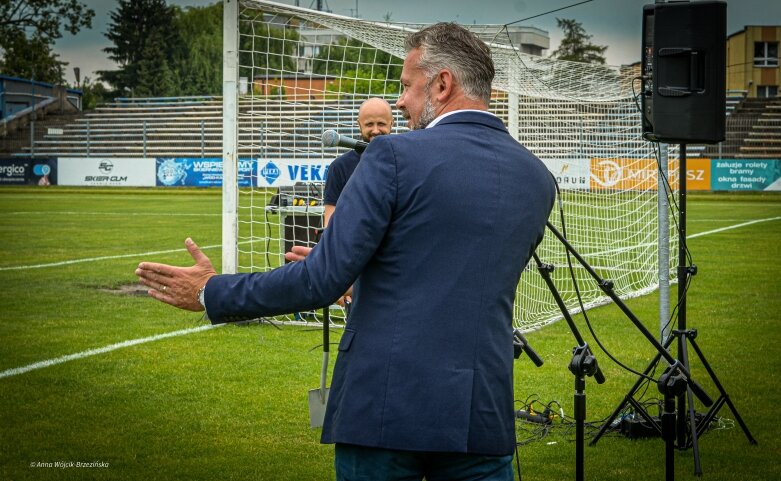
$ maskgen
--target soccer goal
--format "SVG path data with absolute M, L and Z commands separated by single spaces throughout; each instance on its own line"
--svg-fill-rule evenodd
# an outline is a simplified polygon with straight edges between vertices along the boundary
M 394 104 L 400 92 L 399 76 L 405 54 L 403 47 L 406 35 L 424 26 L 362 20 L 264 1 L 225 2 L 225 158 L 223 270 L 244 272 L 269 270 L 284 264 L 283 254 L 292 244 L 313 244 L 321 225 L 323 184 L 328 165 L 342 150 L 323 147 L 320 140 L 324 130 L 333 129 L 343 135 L 358 137 L 357 112 L 361 101 L 377 95 Z M 467 25 L 490 45 L 497 70 L 490 110 L 502 118 L 512 135 L 542 160 L 557 179 L 562 193 L 550 220 L 602 277 L 612 280 L 617 293 L 624 298 L 646 294 L 675 278 L 675 265 L 664 256 L 660 267 L 659 213 L 669 221 L 675 212 L 659 209 L 660 195 L 666 199 L 665 190 L 659 188 L 657 156 L 652 145 L 641 138 L 639 108 L 632 87 L 640 69 L 573 63 L 524 53 L 519 30 L 502 25 Z M 530 264 L 519 283 L 514 315 L 515 326 L 525 330 L 537 329 L 562 317 L 536 268 Z M 552 276 L 567 305 L 575 312 L 580 309 L 563 246 L 549 234 L 537 251 L 542 260 L 557 267 Z M 575 263 L 573 271 L 586 309 L 609 301 L 584 270 Z M 678 161 L 672 148 L 665 169 L 675 191 Z M 284 319 L 293 322 L 320 322 L 314 313 L 296 313 Z M 402 134 L 408 127 L 397 111 L 393 134 Z M 661 238 L 664 249 L 677 250 L 677 238 Z M 337 311 L 331 320 L 343 319 Z

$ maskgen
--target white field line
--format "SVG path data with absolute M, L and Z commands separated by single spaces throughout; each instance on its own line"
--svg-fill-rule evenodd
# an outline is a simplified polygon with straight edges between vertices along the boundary
M 187 252 L 186 248 L 179 248 L 160 251 L 153 251 L 140 253 L 126 254 L 111 256 L 105 256 L 68 260 L 50 263 L 29 265 L 11 266 L 0 267 L 0 271 L 19 270 L 23 270 L 40 268 L 55 267 L 79 263 L 118 259 L 125 258 L 142 257 L 181 252 Z M 210 245 L 206 246 L 198 246 L 202 250 L 207 250 L 221 247 L 221 245 Z M 252 240 L 239 241 L 239 244 L 244 244 L 256 242 Z
M 68 211 L 15 211 L 2 214 L 5 215 L 22 215 L 26 216 L 31 215 L 73 215 L 78 216 L 89 215 L 112 216 L 150 216 L 159 217 L 163 216 L 180 217 L 184 217 L 193 216 L 198 217 L 221 216 L 221 213 L 153 213 L 131 212 L 90 212 Z
M 694 238 L 742 227 L 753 224 L 777 220 L 781 220 L 781 216 L 775 217 L 754 220 L 720 228 L 693 234 L 687 234 L 687 239 Z M 641 247 L 652 247 L 657 245 L 657 242 L 638 244 L 628 247 L 623 247 L 590 253 L 588 254 L 592 256 L 602 256 L 621 253 Z
M 0 267 L 0 271 L 19 270 L 23 270 L 40 268 L 55 267 L 73 264 L 106 260 L 111 260 L 124 258 L 143 257 L 180 252 L 186 252 L 186 248 L 179 248 L 160 251 L 153 251 L 141 253 L 126 254 L 111 256 L 105 256 L 68 260 L 50 263 L 27 265 Z M 211 249 L 221 247 L 221 245 L 212 245 L 200 247 L 201 250 Z
M 157 335 L 145 338 L 130 340 L 107 346 L 34 363 L 29 365 L 0 372 L 0 379 L 25 373 L 34 370 L 70 361 L 104 353 L 119 349 L 162 339 L 199 332 L 224 325 L 207 325 L 195 328 L 171 332 Z M 772 218 L 760 219 L 695 234 L 688 237 L 698 237 L 716 233 L 753 224 L 763 222 L 777 220 L 781 220 L 781 216 Z M 166 252 L 174 252 L 179 250 L 163 251 Z M 130 257 L 130 255 L 119 257 Z M 81 260 L 81 262 L 86 262 L 86 260 Z
M 226 324 L 210 325 L 165 333 L 149 337 L 130 340 L 106 346 L 59 357 L 38 362 L 24 366 L 10 369 L 0 372 L 0 379 L 25 373 L 31 371 L 87 357 L 105 353 L 120 349 L 158 340 L 199 332 L 222 326 Z
M 781 216 L 775 217 L 754 220 L 721 228 L 711 230 L 689 235 L 687 235 L 687 239 L 699 237 L 729 230 L 750 225 L 758 223 L 777 220 L 781 220 Z

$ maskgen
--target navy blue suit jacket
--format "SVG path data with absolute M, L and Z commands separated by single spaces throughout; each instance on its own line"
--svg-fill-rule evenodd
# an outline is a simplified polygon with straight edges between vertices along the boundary
M 480 112 L 460 112 L 444 118 L 433 128 L 374 138 L 338 201 L 334 215 L 321 240 L 306 259 L 266 273 L 215 276 L 206 284 L 205 299 L 209 318 L 215 323 L 308 310 L 328 305 L 354 284 L 353 308 L 339 346 L 321 441 L 394 449 L 507 455 L 514 451 L 512 309 L 519 277 L 541 239 L 554 199 L 554 183 L 544 164 L 510 136 L 498 118 Z

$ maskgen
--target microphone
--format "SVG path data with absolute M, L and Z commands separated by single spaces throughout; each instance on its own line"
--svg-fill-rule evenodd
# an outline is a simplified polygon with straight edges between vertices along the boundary
M 323 132 L 321 142 L 326 147 L 336 147 L 338 146 L 353 149 L 360 154 L 368 147 L 368 143 L 348 137 L 340 135 L 335 130 L 327 130 Z

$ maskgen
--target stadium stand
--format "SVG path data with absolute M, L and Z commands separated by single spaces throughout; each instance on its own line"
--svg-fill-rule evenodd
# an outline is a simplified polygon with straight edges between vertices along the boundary
M 0 74 L 0 155 L 8 155 L 21 152 L 30 147 L 35 140 L 42 139 L 46 132 L 55 131 L 74 121 L 80 114 L 82 106 L 82 91 L 36 81 L 7 76 Z
M 733 92 L 728 98 L 728 112 L 726 128 L 726 140 L 719 145 L 709 145 L 701 155 L 705 157 L 738 158 L 781 158 L 781 98 L 740 98 L 740 93 Z
M 37 122 L 36 135 L 31 135 L 30 126 L 15 136 L 15 142 L 5 139 L 5 151 L 24 156 L 69 157 L 94 156 L 125 157 L 220 157 L 222 153 L 222 98 L 214 96 L 160 98 L 119 98 L 88 113 L 63 113 Z M 319 151 L 323 125 L 338 125 L 341 134 L 357 137 L 359 133 L 355 124 L 357 109 L 362 99 L 311 99 L 304 103 L 291 103 L 272 98 L 262 99 L 240 99 L 239 144 L 241 157 L 261 155 L 276 158 L 290 158 L 303 148 Z M 625 127 L 626 139 L 614 130 L 605 133 L 605 142 L 631 142 L 635 117 L 614 117 L 605 122 L 610 113 L 582 112 L 583 106 L 548 105 L 541 101 L 534 108 L 536 114 L 520 122 L 526 146 L 543 157 L 597 156 L 603 147 L 599 138 L 600 125 L 606 123 Z M 745 92 L 729 92 L 727 98 L 727 139 L 720 145 L 689 145 L 688 152 L 691 157 L 755 158 L 781 158 L 781 99 L 746 98 Z M 506 121 L 507 99 L 500 96 L 493 101 L 492 109 Z M 588 131 L 591 141 L 584 142 L 581 134 Z M 305 136 L 293 139 L 292 131 Z M 555 123 L 559 133 L 550 131 Z M 322 155 L 329 158 L 333 153 L 329 151 Z M 570 126 L 562 134 L 563 125 Z
M 118 99 L 78 118 L 63 127 L 61 132 L 46 135 L 32 146 L 23 150 L 23 154 L 55 157 L 78 156 L 167 157 L 220 157 L 222 153 L 222 101 L 220 97 L 179 97 L 169 98 Z M 262 154 L 279 158 L 292 157 L 294 140 L 286 131 L 304 132 L 309 147 L 319 148 L 324 123 L 343 125 L 345 135 L 358 135 L 355 120 L 360 100 L 311 100 L 304 104 L 292 104 L 271 99 L 262 101 L 246 99 L 239 102 L 240 116 L 239 131 L 241 150 L 238 155 L 245 156 Z M 295 141 L 301 149 L 300 137 Z
M 57 157 L 100 156 L 143 157 L 221 157 L 222 115 L 221 97 L 180 97 L 167 98 L 119 99 L 73 120 L 54 133 L 49 133 L 36 140 L 34 145 L 21 150 L 21 155 Z M 341 134 L 355 137 L 359 135 L 356 125 L 357 111 L 362 99 L 310 100 L 299 104 L 270 99 L 240 100 L 239 115 L 240 156 L 257 156 L 289 158 L 302 149 L 319 150 L 323 125 L 337 125 Z M 543 103 L 535 108 L 537 115 L 521 126 L 527 146 L 542 155 L 553 157 L 569 157 L 575 155 L 595 155 L 601 149 L 600 143 L 584 143 L 580 132 L 585 128 L 593 135 L 605 121 L 605 114 L 594 112 L 584 122 L 582 109 L 574 105 L 569 109 Z M 497 95 L 491 109 L 507 122 L 507 99 Z M 634 118 L 611 119 L 610 124 L 623 124 L 630 140 Z M 551 125 L 563 122 L 571 127 L 563 137 L 551 131 Z M 400 115 L 397 111 L 396 132 L 403 131 Z M 611 135 L 614 143 L 616 131 L 606 133 L 606 141 Z M 295 140 L 290 132 L 298 133 Z M 323 155 L 330 158 L 333 151 Z

